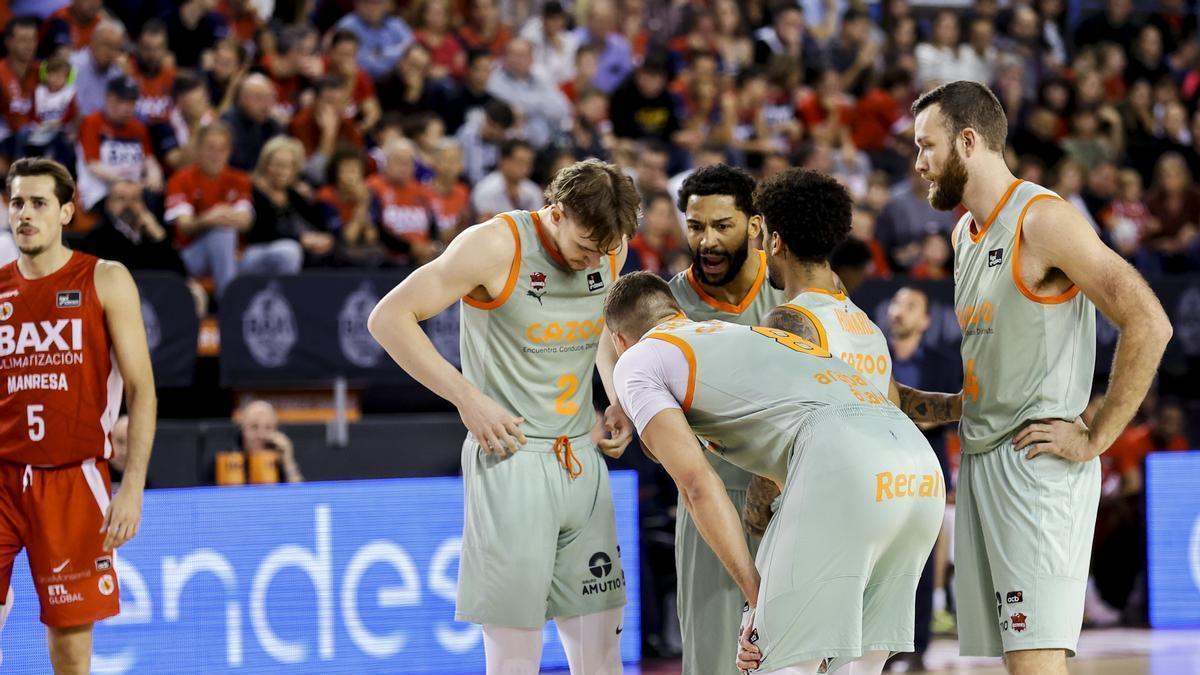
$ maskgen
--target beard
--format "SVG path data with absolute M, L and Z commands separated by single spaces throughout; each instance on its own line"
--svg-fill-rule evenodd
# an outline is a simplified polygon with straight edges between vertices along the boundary
M 40 245 L 17 246 L 20 253 L 28 257 L 36 257 L 47 250 L 48 246 L 44 244 Z
M 733 281 L 742 268 L 748 258 L 749 246 L 749 238 L 742 241 L 740 246 L 731 253 L 712 249 L 693 251 L 693 270 L 699 273 L 700 278 L 707 284 L 711 286 L 723 286 Z M 719 278 L 713 279 L 704 271 L 702 258 L 706 256 L 723 256 L 727 262 L 726 270 Z
M 957 207 L 962 201 L 968 178 L 968 174 L 964 163 L 957 149 L 953 149 L 946 161 L 942 171 L 936 178 L 931 179 L 931 184 L 927 199 L 932 207 L 940 211 L 949 211 Z
M 766 252 L 767 272 L 767 280 L 769 284 L 773 289 L 781 291 L 785 290 L 785 286 L 783 282 L 781 271 L 776 268 L 780 267 L 775 263 L 775 258 L 769 251 Z

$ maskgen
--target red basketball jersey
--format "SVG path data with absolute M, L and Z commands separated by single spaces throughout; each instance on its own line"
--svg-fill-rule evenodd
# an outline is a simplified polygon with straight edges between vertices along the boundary
M 0 460 L 40 466 L 61 466 L 112 455 L 110 432 L 119 413 L 124 383 L 115 359 L 103 311 L 93 280 L 98 258 L 76 251 L 61 269 L 41 279 L 25 280 L 14 261 L 0 268 L 0 384 L 3 388 L 0 409 Z

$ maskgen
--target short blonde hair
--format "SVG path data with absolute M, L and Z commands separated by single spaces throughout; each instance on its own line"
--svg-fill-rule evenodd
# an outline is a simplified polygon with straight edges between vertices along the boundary
M 297 176 L 302 171 L 306 159 L 303 145 L 298 139 L 288 136 L 280 135 L 270 138 L 260 152 L 254 171 L 254 177 L 260 179 L 264 176 L 270 161 L 279 152 L 284 151 L 291 152 L 295 158 Z

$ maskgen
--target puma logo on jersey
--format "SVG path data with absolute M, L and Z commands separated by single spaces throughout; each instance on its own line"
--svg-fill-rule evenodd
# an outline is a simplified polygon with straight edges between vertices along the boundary
M 54 321 L 26 322 L 19 324 L 19 333 L 16 325 L 0 325 L 0 357 L 16 354 L 20 355 L 27 352 L 76 351 L 82 350 L 82 318 L 73 318 Z M 63 334 L 69 327 L 69 335 Z
M 527 292 L 527 295 L 538 300 L 539 304 L 543 304 L 541 299 L 546 291 L 546 274 L 541 272 L 530 273 L 530 288 Z

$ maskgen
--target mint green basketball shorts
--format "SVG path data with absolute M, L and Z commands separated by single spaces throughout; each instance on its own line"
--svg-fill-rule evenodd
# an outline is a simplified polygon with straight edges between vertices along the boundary
M 755 562 L 761 577 L 755 625 L 762 654 L 761 673 L 816 659 L 851 660 L 871 651 L 903 652 L 913 650 L 916 587 L 944 519 L 945 483 L 937 458 L 921 432 L 903 413 L 891 406 L 837 405 L 810 413 L 793 449 L 780 506 L 766 531 Z
M 962 455 L 956 494 L 955 537 L 955 582 L 960 650 L 963 656 L 999 656 L 1008 651 L 1040 649 L 1063 649 L 1074 656 L 1081 628 L 1084 598 L 1100 491 L 1100 459 L 1077 463 L 1047 453 L 1028 460 L 1024 451 L 1014 451 L 1011 439 L 990 452 Z
M 529 629 L 540 629 L 549 618 L 581 616 L 623 606 L 626 601 L 624 576 L 616 534 L 612 496 L 605 460 L 587 435 L 569 439 L 576 462 L 568 462 L 577 474 L 573 479 L 555 451 L 555 439 L 532 438 L 516 453 L 504 458 L 486 454 L 469 434 L 462 451 L 465 502 L 463 539 L 458 582 L 456 620 Z

